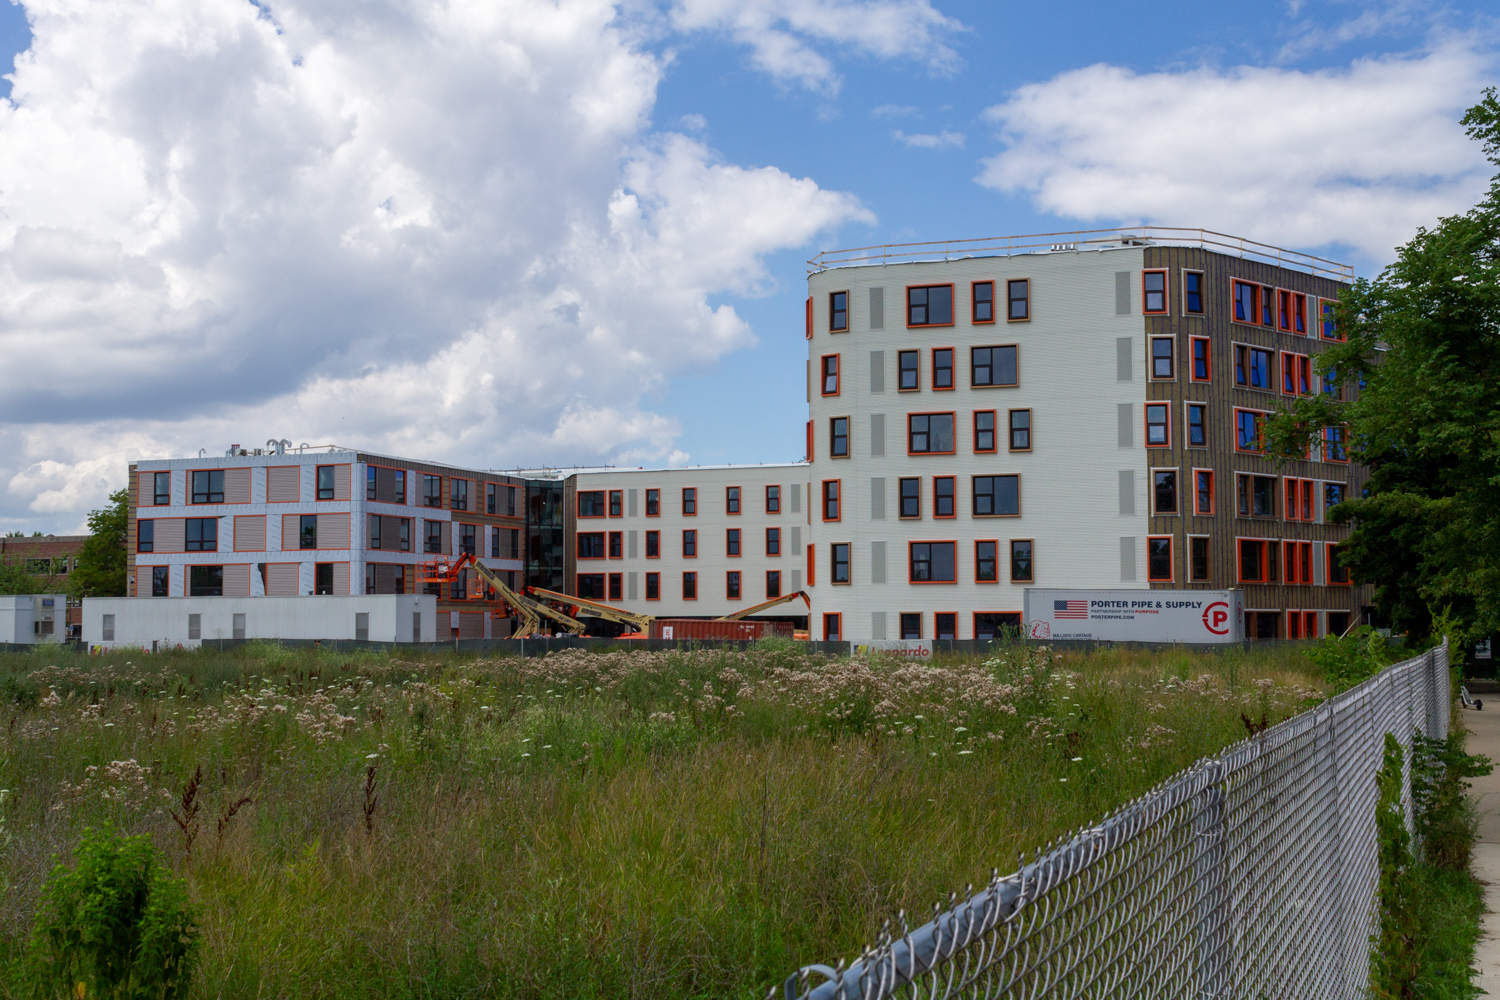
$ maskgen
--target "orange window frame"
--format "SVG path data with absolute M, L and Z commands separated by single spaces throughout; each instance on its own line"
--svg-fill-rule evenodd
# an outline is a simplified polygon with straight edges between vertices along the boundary
M 1147 581 L 1169 583 L 1175 580 L 1175 548 L 1172 535 L 1148 535 L 1146 561 Z M 1167 545 L 1167 552 L 1168 574 L 1164 576 L 1153 575 L 1151 554 L 1152 543 L 1165 541 Z
M 841 367 L 839 353 L 821 355 L 820 360 L 820 396 L 825 397 L 839 396 L 841 387 Z M 832 379 L 834 387 L 830 393 L 827 388 L 830 378 Z M 832 371 L 829 370 L 829 360 L 833 362 Z
M 1337 304 L 1337 300 L 1318 298 L 1318 315 L 1316 319 L 1318 329 L 1317 339 L 1332 342 L 1341 342 L 1345 340 L 1345 336 L 1337 324 L 1334 311 Z M 1328 335 L 1331 326 L 1332 336 Z
M 806 563 L 806 583 L 809 587 L 815 585 L 815 577 L 816 561 L 815 556 L 816 548 L 816 544 L 809 544 L 805 547 Z
M 1297 381 L 1298 396 L 1309 396 L 1313 395 L 1311 368 L 1309 355 L 1298 355 Z
M 1191 489 L 1193 497 L 1192 503 L 1193 515 L 1198 516 L 1214 516 L 1216 512 L 1216 491 L 1215 474 L 1213 469 L 1193 468 Z M 1199 503 L 1200 494 L 1199 485 L 1199 474 L 1208 476 L 1209 507 L 1204 511 Z
M 657 559 L 661 558 L 660 530 L 649 530 L 645 532 L 646 539 L 645 558 L 650 559 Z M 650 553 L 652 536 L 655 536 L 655 547 L 656 551 L 654 555 Z
M 952 282 L 946 283 L 941 282 L 933 284 L 915 284 L 905 286 L 905 293 L 903 305 L 905 311 L 906 329 L 918 329 L 932 327 L 943 327 L 956 325 L 956 301 L 953 294 L 955 286 Z M 945 287 L 949 288 L 950 306 L 953 317 L 947 323 L 934 323 L 914 324 L 910 323 L 911 309 L 910 293 L 912 289 L 921 288 L 927 289 Z
M 645 488 L 645 517 L 661 517 L 661 492 L 659 488 Z M 650 509 L 650 494 L 656 492 L 656 510 L 653 514 Z
M 726 500 L 725 511 L 727 516 L 738 516 L 742 513 L 744 493 L 743 488 L 739 486 L 726 486 L 725 499 Z M 732 497 L 730 490 L 737 491 Z M 732 503 L 735 509 L 729 509 Z
M 822 617 L 823 621 L 824 641 L 842 641 L 842 612 L 825 612 Z M 830 639 L 828 625 L 830 619 L 834 620 L 835 624 L 835 628 L 833 634 L 840 638 Z
M 820 510 L 821 520 L 825 522 L 834 522 L 841 521 L 842 507 L 841 479 L 826 479 L 821 481 L 820 500 L 821 509 Z M 829 498 L 829 487 L 831 483 L 835 494 L 832 499 L 836 509 L 836 514 L 833 518 L 828 516 Z
M 611 559 L 624 559 L 624 535 L 623 531 L 609 531 L 606 540 L 606 558 Z M 617 551 L 621 554 L 618 555 L 611 554 Z
M 596 518 L 601 519 L 605 518 L 607 514 L 607 491 L 603 490 L 587 490 L 583 491 L 578 491 L 575 495 L 575 512 L 577 518 L 591 520 Z M 604 496 L 604 512 L 597 514 L 583 514 L 581 507 L 581 498 L 585 493 L 589 494 L 598 493 Z
M 1149 449 L 1168 449 L 1172 448 L 1171 406 L 1169 402 L 1161 401 L 1152 401 L 1144 404 L 1144 429 L 1145 447 Z M 1151 415 L 1153 408 L 1158 408 L 1166 415 L 1163 424 L 1165 431 L 1165 441 L 1161 443 L 1150 443 L 1150 430 L 1152 426 Z
M 645 600 L 650 601 L 661 601 L 660 572 L 645 572 L 644 588 Z M 656 596 L 651 596 L 654 589 Z
M 766 550 L 763 555 L 767 558 L 780 558 L 782 554 L 782 546 L 779 526 L 769 526 L 765 528 L 765 537 L 763 541 Z M 776 552 L 769 552 L 770 532 L 776 532 Z
M 681 557 L 686 559 L 690 558 L 697 559 L 699 548 L 697 534 L 697 529 L 682 529 L 681 552 Z M 691 534 L 692 547 L 693 551 L 691 555 L 687 553 L 689 537 Z
M 934 476 L 932 489 L 933 503 L 933 519 L 956 519 L 958 515 L 957 476 Z M 951 495 L 953 513 L 946 515 L 938 514 L 938 482 L 946 480 L 952 483 L 952 490 Z
M 1308 333 L 1307 320 L 1307 295 L 1303 293 L 1292 293 L 1292 334 L 1305 337 Z
M 1277 329 L 1282 332 L 1292 332 L 1292 318 L 1291 291 L 1279 288 L 1276 293 L 1276 317 Z
M 697 571 L 683 571 L 682 576 L 682 590 L 683 594 L 682 599 L 685 601 L 694 601 L 698 600 L 698 575 Z M 692 596 L 687 595 L 688 585 L 690 578 L 692 583 Z
M 606 496 L 606 513 L 608 517 L 615 518 L 620 518 L 624 517 L 624 490 L 608 490 Z M 612 513 L 614 509 L 619 509 L 620 513 Z
M 575 551 L 577 560 L 590 561 L 597 559 L 602 560 L 606 558 L 608 541 L 607 532 L 597 531 L 579 531 L 575 540 Z M 582 556 L 581 551 L 582 547 L 577 540 L 586 535 L 591 536 L 596 535 L 600 536 L 604 549 L 605 554 L 597 556 Z
M 1304 611 L 1303 615 L 1304 621 L 1304 637 L 1310 639 L 1314 639 L 1319 637 L 1318 611 Z
M 1190 350 L 1189 365 L 1189 380 L 1194 382 L 1207 383 L 1212 381 L 1213 371 L 1211 344 L 1210 338 L 1202 337 L 1189 337 Z M 1204 364 L 1204 377 L 1199 377 L 1197 373 L 1198 349 L 1201 344 L 1203 351 L 1202 357 Z
M 1283 395 L 1297 396 L 1297 368 L 1296 361 L 1297 355 L 1291 352 L 1281 351 L 1279 355 L 1280 359 L 1280 381 L 1279 392 Z
M 1142 315 L 1165 315 L 1170 313 L 1170 286 L 1169 273 L 1167 269 L 1142 269 Z M 1162 301 L 1162 309 L 1151 309 L 1147 307 L 1148 299 L 1145 278 L 1146 274 L 1161 274 L 1163 279 L 1163 286 L 1161 291 Z
M 999 431 L 997 421 L 998 415 L 996 410 L 975 410 L 973 414 L 972 428 L 973 432 L 973 451 L 977 454 L 997 453 L 998 449 L 998 437 Z M 991 419 L 991 447 L 987 449 L 981 448 L 977 445 L 980 432 L 978 425 L 979 419 L 982 414 L 988 414 Z M 1010 430 L 1007 426 L 1007 436 Z
M 974 545 L 975 583 L 983 585 L 999 585 L 1001 578 L 1001 564 L 999 544 L 999 539 L 976 539 Z M 980 563 L 979 546 L 985 544 L 994 545 L 994 578 L 986 580 L 979 577 L 979 567 Z
M 806 424 L 806 451 L 804 461 L 811 462 L 814 454 L 814 439 L 813 420 L 808 420 Z
M 696 487 L 683 487 L 681 491 L 682 516 L 697 516 L 698 500 Z M 692 493 L 692 511 L 687 510 L 688 498 L 688 493 Z
M 744 539 L 742 529 L 738 528 L 726 528 L 726 533 L 725 537 L 726 545 L 725 550 L 726 558 L 742 558 L 744 549 Z M 731 552 L 731 539 L 739 549 L 739 552 Z M 739 537 L 731 537 L 736 535 Z
M 623 573 L 609 573 L 607 581 L 606 600 L 617 601 L 623 600 L 624 587 L 623 586 Z
M 1296 585 L 1308 582 L 1300 579 L 1298 554 L 1299 548 L 1299 543 L 1291 540 L 1282 540 L 1282 555 L 1285 567 L 1284 576 L 1284 582 L 1288 585 Z
M 741 571 L 726 571 L 726 576 L 725 580 L 726 584 L 726 600 L 743 600 L 743 576 Z M 731 577 L 736 586 L 732 589 L 739 592 L 736 593 L 732 592 L 730 585 Z
M 813 337 L 813 299 L 809 295 L 805 304 L 805 315 L 806 339 L 810 341 Z

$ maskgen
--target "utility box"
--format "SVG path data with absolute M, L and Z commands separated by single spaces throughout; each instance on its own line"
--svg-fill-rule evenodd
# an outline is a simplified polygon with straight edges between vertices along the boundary
M 1088 640 L 1118 642 L 1189 643 L 1238 643 L 1246 638 L 1242 590 L 1211 591 L 1026 589 L 1024 597 L 1025 633 L 1028 638 L 1040 640 Z
M 792 637 L 791 623 L 752 619 L 730 620 L 696 619 L 656 619 L 651 624 L 650 638 L 674 640 L 750 640 L 775 636 Z
M 0 596 L 0 643 L 17 644 L 30 644 L 63 642 L 67 640 L 66 595 L 34 595 Z

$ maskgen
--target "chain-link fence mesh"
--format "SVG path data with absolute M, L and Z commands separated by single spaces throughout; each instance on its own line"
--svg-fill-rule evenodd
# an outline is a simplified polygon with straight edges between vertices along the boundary
M 887 997 L 938 998 L 1355 998 L 1365 994 L 1378 874 L 1375 780 L 1387 731 L 1409 748 L 1414 730 L 1436 738 L 1447 736 L 1450 699 L 1446 645 L 1399 664 L 1312 709 L 1200 762 L 1009 875 L 996 875 L 984 889 L 913 930 L 900 921 L 848 967 L 808 966 L 789 977 L 781 990 L 787 1000 L 874 1000 Z

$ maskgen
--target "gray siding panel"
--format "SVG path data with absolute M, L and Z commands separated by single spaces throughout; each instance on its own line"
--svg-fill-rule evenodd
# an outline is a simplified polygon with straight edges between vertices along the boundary
M 631 601 L 638 600 L 638 572 L 627 572 L 627 599 Z
M 1136 536 L 1121 536 L 1120 540 L 1120 582 L 1125 583 L 1136 581 Z
M 790 486 L 790 513 L 801 513 L 801 483 L 792 483 Z
M 871 584 L 883 584 L 887 582 L 887 543 L 883 541 L 871 541 Z
M 871 287 L 869 291 L 869 301 L 870 317 L 869 326 L 871 330 L 884 330 L 884 287 Z
M 299 583 L 300 563 L 279 563 L 265 565 L 265 587 L 267 596 L 299 596 Z
M 871 617 L 871 638 L 874 640 L 885 640 L 887 637 L 886 612 L 872 612 Z
M 626 491 L 627 497 L 627 517 L 638 517 L 638 489 L 629 489 Z
M 1134 404 L 1128 403 L 1117 404 L 1118 436 L 1118 446 L 1122 448 L 1133 448 L 1133 416 L 1135 408 Z
M 1120 470 L 1118 474 L 1119 480 L 1119 511 L 1121 515 L 1132 516 L 1136 513 L 1135 508 L 1136 493 L 1134 483 L 1134 470 Z
M 802 555 L 802 534 L 800 526 L 792 526 L 790 529 L 790 535 L 791 553 L 794 555 Z M 801 588 L 793 588 L 794 590 Z
M 870 393 L 875 394 L 885 393 L 885 351 L 871 351 L 870 356 Z
M 886 479 L 882 477 L 875 477 L 870 480 L 870 498 L 871 520 L 884 520 L 886 516 Z
M 1132 311 L 1132 280 L 1130 271 L 1115 272 L 1115 315 L 1129 315 Z
M 885 413 L 871 413 L 870 418 L 870 453 L 872 457 L 882 457 L 886 454 L 885 445 Z
M 334 499 L 344 501 L 351 499 L 351 480 L 352 470 L 349 464 L 334 465 Z M 341 594 L 347 591 L 347 586 L 344 591 L 340 591 Z
M 185 551 L 185 520 L 181 518 L 160 518 L 155 520 L 153 549 L 155 553 L 180 553 Z
M 627 532 L 627 557 L 631 559 L 638 558 L 638 530 L 631 530 Z M 635 491 L 631 491 L 631 497 L 633 501 Z
M 266 517 L 262 515 L 238 515 L 233 520 L 233 547 L 235 551 L 264 551 L 266 547 Z
M 802 581 L 802 571 L 798 569 L 791 570 L 791 593 L 803 590 Z
M 266 471 L 267 483 L 267 502 L 296 502 L 300 500 L 299 466 L 268 467 Z M 294 590 L 292 596 L 296 596 Z
M 1133 363 L 1133 338 L 1129 337 L 1117 338 L 1117 382 L 1128 382 L 1133 381 L 1134 368 Z
M 224 498 L 226 503 L 251 503 L 251 485 L 250 481 L 251 469 L 246 467 L 226 469 L 224 479 Z

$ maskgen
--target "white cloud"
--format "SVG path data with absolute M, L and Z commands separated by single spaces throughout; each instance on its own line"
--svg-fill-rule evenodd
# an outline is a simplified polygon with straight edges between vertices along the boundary
M 1484 188 L 1489 172 L 1478 148 L 1456 123 L 1464 108 L 1475 101 L 1494 62 L 1462 39 L 1414 56 L 1361 60 L 1346 69 L 1311 72 L 1256 67 L 1140 74 L 1109 65 L 1094 65 L 1021 88 L 1008 101 L 985 111 L 1009 148 L 986 161 L 977 181 L 996 190 L 1029 192 L 1041 209 L 1093 223 L 1134 221 L 1206 227 L 1278 245 L 1315 247 L 1341 242 L 1381 263 L 1420 226 L 1469 207 Z
M 672 25 L 680 31 L 722 31 L 751 48 L 751 62 L 760 70 L 781 81 L 820 91 L 837 92 L 841 81 L 830 60 L 814 48 L 813 43 L 830 43 L 881 58 L 911 58 L 926 62 L 933 73 L 946 74 L 957 70 L 962 61 L 944 38 L 963 29 L 963 25 L 934 8 L 928 0 L 675 0 L 671 12 Z
M 918 107 L 889 104 L 885 104 L 872 109 L 870 117 L 907 117 L 918 114 Z
M 694 113 L 681 116 L 679 120 L 680 125 L 685 129 L 689 131 L 700 131 L 707 127 L 707 121 L 704 115 Z
M 689 137 L 645 131 L 664 63 L 617 27 L 617 8 L 606 0 L 292 1 L 274 6 L 275 23 L 241 0 L 27 0 L 35 44 L 18 61 L 11 103 L 0 101 L 0 404 L 0 526 L 61 523 L 100 503 L 134 457 L 189 454 L 283 437 L 494 466 L 676 456 L 676 423 L 646 409 L 642 399 L 672 376 L 754 342 L 747 323 L 717 295 L 760 295 L 774 287 L 762 255 L 805 244 L 823 229 L 873 218 L 852 198 L 770 167 L 736 167 Z
M 965 141 L 964 134 L 945 130 L 938 134 L 907 134 L 900 130 L 895 130 L 892 134 L 893 138 L 910 148 L 962 148 Z

